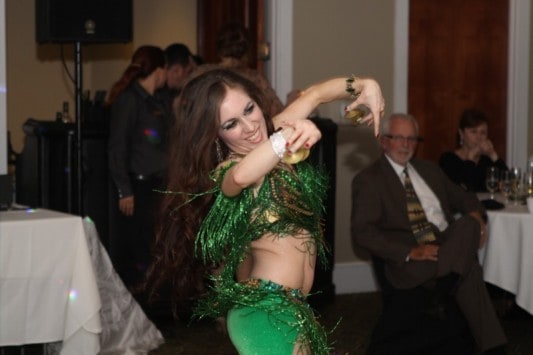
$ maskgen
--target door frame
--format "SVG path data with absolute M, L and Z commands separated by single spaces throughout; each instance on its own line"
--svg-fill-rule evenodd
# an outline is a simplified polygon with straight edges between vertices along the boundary
M 286 96 L 293 88 L 293 32 L 292 28 L 293 24 L 293 0 L 284 0 L 282 1 L 265 1 L 265 18 L 264 22 L 265 26 L 265 38 L 268 38 L 272 41 L 271 46 L 271 59 L 265 62 L 265 75 L 269 78 L 271 85 L 283 101 Z
M 508 115 L 507 130 L 507 162 L 508 166 L 518 166 L 525 168 L 528 158 L 528 143 L 529 101 L 530 39 L 530 0 L 510 0 L 509 39 L 508 95 L 507 100 L 508 104 L 507 111 Z
M 524 168 L 528 158 L 529 87 L 530 17 L 530 0 L 509 0 L 509 30 L 507 108 L 506 162 L 510 166 L 519 166 Z M 266 63 L 266 73 L 279 97 L 284 97 L 292 89 L 293 79 L 292 71 L 293 63 L 292 41 L 293 9 L 293 0 L 283 1 L 266 1 L 266 34 L 272 41 L 272 59 Z M 392 112 L 406 112 L 407 108 L 408 78 L 408 52 L 409 0 L 395 0 L 395 22 L 394 41 L 395 51 L 393 89 Z
M 6 59 L 6 23 L 5 4 L 5 0 L 0 0 L 0 142 L 2 142 L 2 146 L 0 148 L 0 175 L 8 175 L 8 163 L 7 159 L 8 155 L 6 151 L 7 145 L 3 142 L 7 142 L 7 84 Z

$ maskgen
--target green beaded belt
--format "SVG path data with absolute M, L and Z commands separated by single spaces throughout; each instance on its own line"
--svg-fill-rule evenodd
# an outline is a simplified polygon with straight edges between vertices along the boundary
M 252 278 L 254 279 L 249 279 L 239 282 L 242 284 L 249 287 L 257 289 L 261 289 L 270 291 L 275 292 L 281 292 L 285 294 L 290 297 L 303 302 L 305 298 L 300 289 L 293 289 L 289 287 L 278 284 L 269 280 L 258 279 Z

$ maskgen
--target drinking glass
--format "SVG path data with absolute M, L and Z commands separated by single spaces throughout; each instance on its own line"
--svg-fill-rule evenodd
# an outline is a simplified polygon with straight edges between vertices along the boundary
M 509 201 L 509 196 L 511 192 L 512 185 L 511 172 L 507 170 L 503 170 L 501 174 L 500 180 L 500 184 L 499 188 L 501 193 L 503 194 L 505 201 L 506 205 Z
M 524 182 L 526 191 L 525 191 L 527 196 L 529 197 L 533 196 L 533 170 L 529 168 L 524 177 Z
M 494 201 L 494 195 L 498 188 L 499 180 L 499 172 L 497 167 L 489 167 L 487 170 L 486 181 L 485 179 L 486 185 L 486 187 L 490 194 L 490 199 Z
M 510 195 L 511 199 L 516 203 L 514 204 L 519 204 L 520 197 L 521 181 L 522 175 L 521 177 L 521 172 L 520 168 L 516 167 L 512 167 L 510 170 L 511 180 L 511 193 Z

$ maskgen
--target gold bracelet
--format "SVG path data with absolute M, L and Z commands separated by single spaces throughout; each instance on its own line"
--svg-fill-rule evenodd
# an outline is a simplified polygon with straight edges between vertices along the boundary
M 352 74 L 346 79 L 346 92 L 350 94 L 350 98 L 354 100 L 355 100 L 359 97 L 360 93 L 361 92 L 356 92 L 352 85 L 354 81 L 360 79 L 358 78 Z

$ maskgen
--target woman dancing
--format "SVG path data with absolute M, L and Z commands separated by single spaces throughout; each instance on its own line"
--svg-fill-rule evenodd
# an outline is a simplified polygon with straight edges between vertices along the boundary
M 195 311 L 198 316 L 226 317 L 229 336 L 240 354 L 327 354 L 329 350 L 325 332 L 316 320 L 305 299 L 312 286 L 316 259 L 324 254 L 321 226 L 322 199 L 327 188 L 327 179 L 323 173 L 305 162 L 297 163 L 321 137 L 321 133 L 307 117 L 320 104 L 339 99 L 353 98 L 346 110 L 351 110 L 360 104 L 366 105 L 371 111 L 362 121 L 370 125 L 375 123 L 375 133 L 384 109 L 384 102 L 379 85 L 373 79 L 349 77 L 331 79 L 311 86 L 295 101 L 273 118 L 266 116 L 262 93 L 252 82 L 228 70 L 216 69 L 194 78 L 185 87 L 175 106 L 176 120 L 172 133 L 168 187 L 163 207 L 162 224 L 155 245 L 155 262 L 152 266 L 148 286 L 154 289 L 166 279 L 172 280 L 176 300 L 193 299 L 201 294 Z M 208 287 L 204 287 L 206 278 L 211 281 Z

